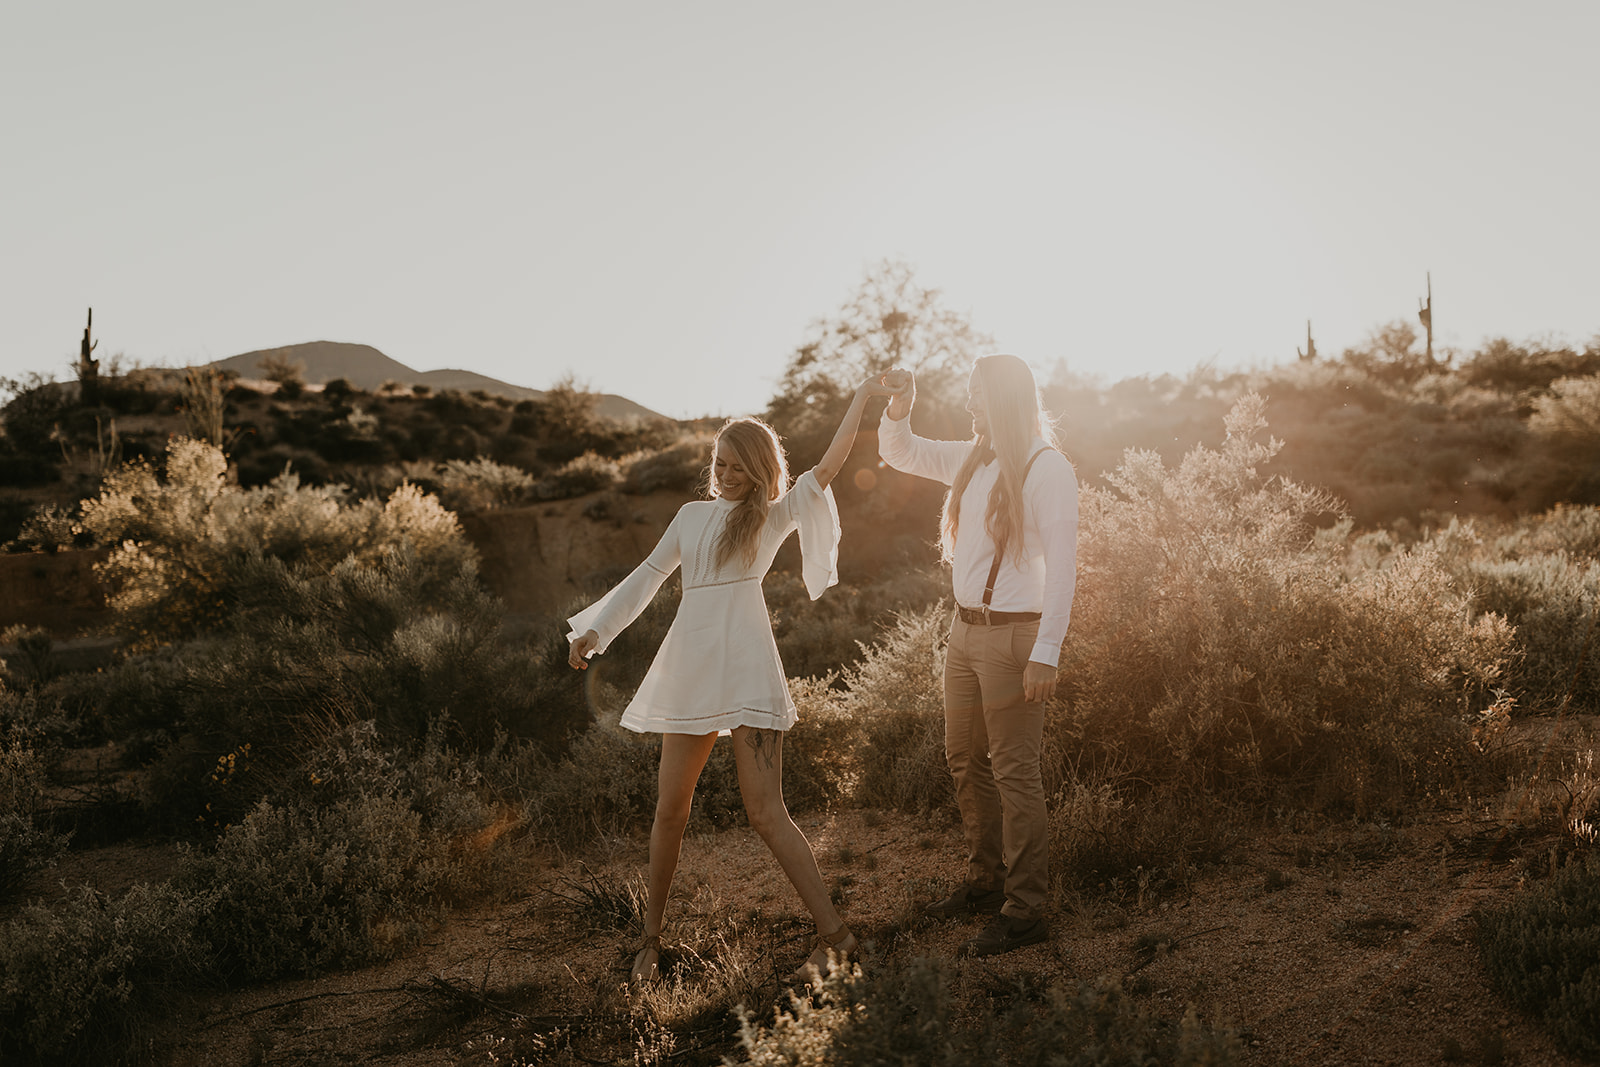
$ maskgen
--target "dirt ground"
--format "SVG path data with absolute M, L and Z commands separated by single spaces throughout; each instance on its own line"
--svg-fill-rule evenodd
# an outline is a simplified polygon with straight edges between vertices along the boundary
M 1251 1064 L 1569 1064 L 1535 1022 L 1507 1008 L 1486 985 L 1473 936 L 1473 908 L 1507 899 L 1528 867 L 1498 824 L 1443 810 L 1402 828 L 1368 824 L 1325 827 L 1311 834 L 1279 833 L 1244 842 L 1227 862 L 1160 896 L 1131 886 L 1059 899 L 1050 941 L 1005 956 L 948 963 L 952 994 L 969 1002 L 1006 989 L 1115 976 L 1152 1013 L 1175 1021 L 1193 1004 L 1204 1021 L 1236 1029 Z M 629 1001 L 624 983 L 636 936 L 614 908 L 641 876 L 646 858 L 644 837 L 606 841 L 581 858 L 530 860 L 526 890 L 501 903 L 454 915 L 410 954 L 381 966 L 195 999 L 149 1047 L 149 1062 L 174 1065 L 359 1064 L 716 1063 L 739 1052 L 730 996 L 768 1017 L 786 997 L 781 979 L 809 952 L 811 932 L 794 893 L 759 840 L 746 828 L 687 839 L 667 929 L 663 990 Z M 950 958 L 979 921 L 938 925 L 916 919 L 918 905 L 961 876 L 959 831 L 953 823 L 933 827 L 899 815 L 852 810 L 799 818 L 856 932 L 886 959 Z M 695 993 L 702 972 L 716 972 L 723 999 Z

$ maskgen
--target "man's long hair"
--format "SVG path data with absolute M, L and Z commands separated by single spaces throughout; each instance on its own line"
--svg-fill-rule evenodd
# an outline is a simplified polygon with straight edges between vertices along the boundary
M 1043 407 L 1033 375 L 1026 362 L 1014 355 L 998 354 L 977 358 L 975 368 L 982 389 L 988 434 L 978 434 L 945 499 L 942 520 L 942 555 L 947 562 L 953 560 L 955 540 L 961 519 L 961 498 L 975 471 L 994 457 L 999 461 L 998 479 L 989 496 L 984 523 L 1000 554 L 1022 551 L 1024 520 L 1022 481 L 1034 438 L 1041 438 L 1049 447 L 1058 447 L 1053 426 Z
M 713 442 L 713 467 L 716 444 L 723 443 L 742 466 L 751 484 L 750 490 L 729 515 L 716 544 L 716 564 L 720 568 L 733 559 L 740 559 L 747 568 L 754 562 L 762 530 L 770 507 L 788 488 L 788 472 L 785 453 L 776 432 L 759 418 L 730 419 L 718 432 Z M 713 497 L 721 495 L 714 473 L 710 480 L 710 492 Z

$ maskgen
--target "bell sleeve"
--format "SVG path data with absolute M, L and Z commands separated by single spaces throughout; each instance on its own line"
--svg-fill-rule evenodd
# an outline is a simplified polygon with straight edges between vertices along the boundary
M 790 518 L 798 527 L 802 561 L 802 576 L 811 600 L 817 600 L 826 589 L 837 583 L 838 548 L 841 536 L 839 516 L 831 488 L 819 487 L 814 472 L 808 470 L 794 484 L 779 505 L 788 509 Z
M 590 606 L 567 620 L 571 628 L 567 638 L 573 642 L 592 628 L 600 640 L 589 656 L 605 652 L 611 643 L 646 607 L 664 582 L 680 564 L 679 527 L 683 512 L 681 508 L 656 546 L 642 563 L 621 582 Z

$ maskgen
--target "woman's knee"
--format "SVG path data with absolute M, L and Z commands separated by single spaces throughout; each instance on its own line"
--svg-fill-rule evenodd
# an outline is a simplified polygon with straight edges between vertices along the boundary
M 786 807 L 780 802 L 774 803 L 768 800 L 752 801 L 747 799 L 745 806 L 747 817 L 752 828 L 764 840 L 769 839 L 771 835 L 784 829 L 791 821 Z
M 687 800 L 676 798 L 658 798 L 654 819 L 655 826 L 663 828 L 676 828 L 680 830 L 686 826 L 691 812 L 692 796 Z

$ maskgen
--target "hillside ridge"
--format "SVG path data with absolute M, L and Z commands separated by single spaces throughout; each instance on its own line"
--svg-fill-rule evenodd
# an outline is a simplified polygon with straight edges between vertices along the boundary
M 367 344 L 321 340 L 251 351 L 211 362 L 208 366 L 219 370 L 232 371 L 245 378 L 261 378 L 263 361 L 274 356 L 303 365 L 303 377 L 308 384 L 322 384 L 341 377 L 362 390 L 375 390 L 388 381 L 399 382 L 407 386 L 426 385 L 434 389 L 478 390 L 519 400 L 542 398 L 545 391 L 509 383 L 471 370 L 448 368 L 420 372 Z M 663 419 L 667 417 L 621 395 L 602 393 L 595 409 L 598 416 L 622 421 Z

